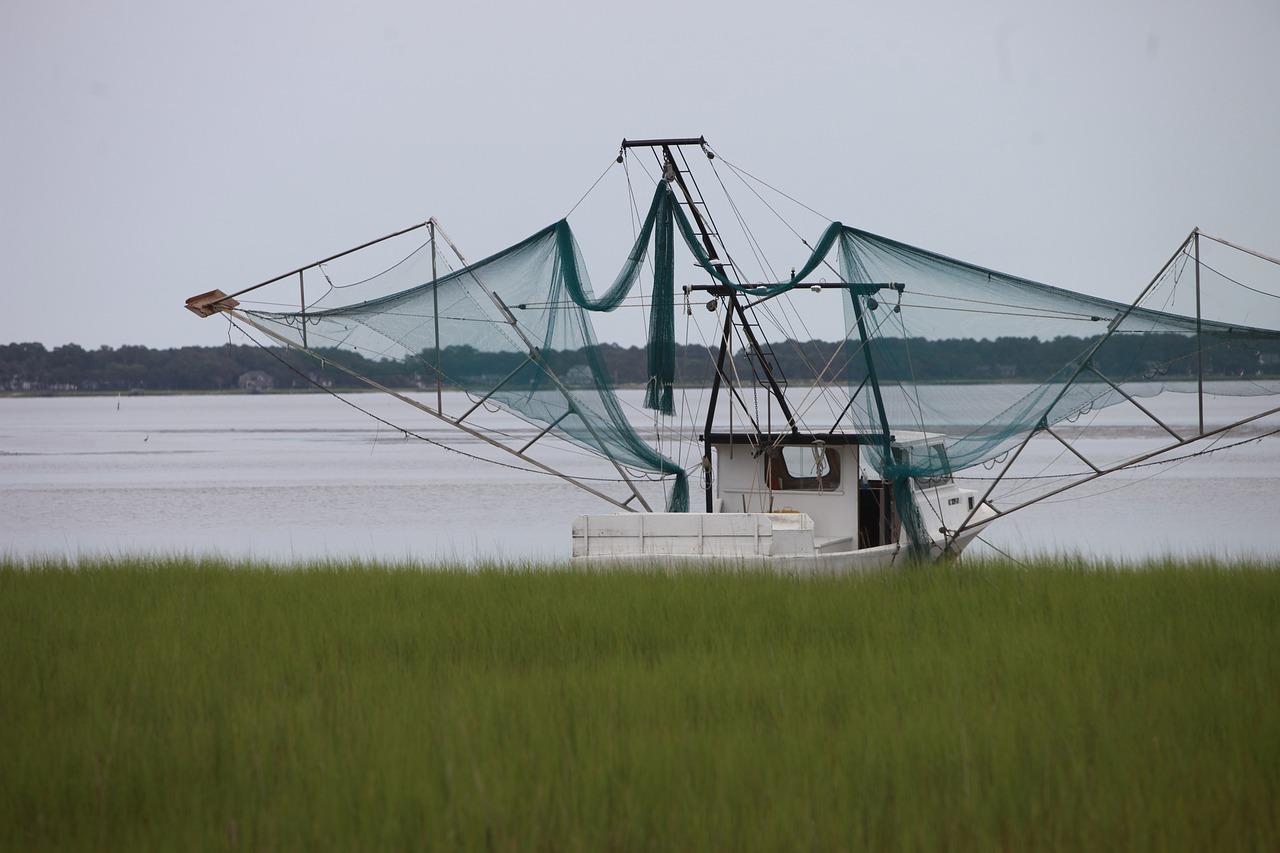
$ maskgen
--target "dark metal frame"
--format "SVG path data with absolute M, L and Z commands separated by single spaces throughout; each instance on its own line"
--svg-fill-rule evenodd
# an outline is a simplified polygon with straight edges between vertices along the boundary
M 705 292 L 724 303 L 726 310 L 717 353 L 705 424 L 701 440 L 703 445 L 702 466 L 705 476 L 705 504 L 707 513 L 714 508 L 713 444 L 750 444 L 760 450 L 776 444 L 835 444 L 882 445 L 887 460 L 893 437 L 890 432 L 870 350 L 860 297 L 868 297 L 885 289 L 894 289 L 901 293 L 905 286 L 899 283 L 859 283 L 839 282 L 814 285 L 820 289 L 843 289 L 849 292 L 853 302 L 862 351 L 867 365 L 874 403 L 882 429 L 879 434 L 803 433 L 747 311 L 774 296 L 766 295 L 757 301 L 744 303 L 743 296 L 749 296 L 752 284 L 741 285 L 747 292 L 718 283 L 686 286 L 686 292 Z M 712 431 L 722 386 L 743 403 L 726 370 L 735 327 L 739 330 L 752 359 L 759 367 L 764 383 L 785 419 L 787 431 L 776 433 L 754 424 L 755 432 L 742 435 Z M 620 163 L 627 149 L 648 148 L 657 154 L 665 176 L 676 186 L 700 236 L 704 250 L 717 274 L 727 277 L 726 268 L 732 266 L 731 259 L 722 256 L 713 239 L 718 234 L 703 213 L 705 203 L 685 179 L 687 171 L 679 168 L 671 149 L 687 146 L 698 146 L 710 160 L 714 155 L 706 146 L 705 137 L 663 139 L 623 140 L 619 156 Z

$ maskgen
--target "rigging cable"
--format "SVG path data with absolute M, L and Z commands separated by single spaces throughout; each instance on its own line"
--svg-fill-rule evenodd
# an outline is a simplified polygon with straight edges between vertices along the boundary
M 788 303 L 778 303 L 780 311 L 774 312 L 773 303 L 765 304 L 762 300 L 747 306 L 754 316 L 760 313 L 770 320 L 777 329 L 788 334 L 791 350 L 797 355 L 801 365 L 815 376 L 819 375 L 807 354 L 799 344 L 802 339 L 813 339 L 813 335 L 797 311 L 794 317 L 787 311 Z M 760 248 L 759 241 L 751 231 L 737 204 L 712 160 L 711 164 L 712 170 L 759 266 L 764 277 L 775 281 L 779 278 Z M 789 230 L 798 237 L 798 232 L 782 219 Z M 801 238 L 800 242 L 812 251 L 808 243 Z M 774 364 L 780 371 L 781 366 L 775 357 Z M 797 323 L 804 334 L 797 334 Z M 781 215 L 769 208 L 781 220 Z M 763 327 L 757 322 L 758 327 Z
M 712 171 L 715 176 L 741 230 L 760 270 L 763 278 L 776 280 L 778 277 L 769 264 L 767 258 L 763 257 L 760 249 L 758 240 L 754 237 L 743 216 L 739 207 L 725 185 L 713 160 L 710 160 Z
M 617 163 L 616 159 L 611 159 L 609 164 L 597 179 L 570 209 L 565 215 L 565 220 L 573 213 L 591 193 L 601 181 Z
M 719 153 L 715 152 L 717 157 L 739 176 L 745 175 L 771 191 L 812 213 L 816 216 L 829 222 L 835 220 L 818 212 L 804 203 L 781 191 L 722 157 Z M 789 225 L 759 194 L 752 189 L 761 202 L 782 221 L 784 225 Z M 743 181 L 744 185 L 751 189 L 750 185 Z M 797 237 L 801 236 L 796 232 Z
M 1203 258 L 1200 262 L 1201 267 L 1209 270 L 1223 279 L 1237 286 L 1265 297 L 1273 299 L 1280 299 L 1280 294 L 1269 293 L 1247 285 L 1235 279 L 1203 261 Z
M 797 311 L 794 317 L 788 312 L 786 303 L 780 303 L 780 315 L 770 307 L 760 309 L 757 302 L 752 308 L 753 313 L 758 309 L 780 330 L 785 330 L 791 339 L 791 347 L 804 367 L 811 372 L 815 372 L 815 366 L 798 343 L 801 339 L 813 339 L 813 334 Z M 779 279 L 762 250 L 759 242 L 747 224 L 740 207 L 734 199 L 712 158 L 711 168 L 731 209 L 764 276 L 773 280 Z M 812 253 L 812 247 L 787 220 L 760 195 L 750 184 L 743 180 L 732 163 L 724 161 L 748 190 Z M 823 264 L 838 276 L 838 272 L 824 259 Z M 797 322 L 804 334 L 797 334 Z
M 980 535 L 974 537 L 1007 559 L 1025 568 L 1029 568 L 1028 564 L 1018 559 L 1011 554 L 995 545 Z

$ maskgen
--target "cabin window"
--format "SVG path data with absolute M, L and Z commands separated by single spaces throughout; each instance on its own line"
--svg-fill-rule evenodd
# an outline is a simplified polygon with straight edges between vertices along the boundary
M 836 449 L 816 446 L 798 446 L 790 445 L 768 450 L 765 456 L 766 479 L 771 489 L 786 491 L 830 491 L 840 487 L 840 457 Z
M 917 478 L 917 485 L 921 487 L 936 487 L 946 485 L 952 482 L 951 468 L 944 444 L 934 444 L 928 446 L 928 463 L 929 469 L 934 472 L 933 476 Z

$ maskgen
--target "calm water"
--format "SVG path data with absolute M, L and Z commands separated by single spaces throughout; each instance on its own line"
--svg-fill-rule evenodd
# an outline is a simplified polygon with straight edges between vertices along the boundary
M 566 558 L 570 548 L 570 527 L 575 514 L 612 511 L 609 505 L 553 477 L 491 465 L 403 435 L 328 396 L 215 396 L 27 398 L 0 399 L 0 552 L 16 556 L 161 553 L 206 553 L 285 560 L 315 557 L 445 560 Z M 1108 479 L 1012 515 L 983 535 L 996 548 L 1018 554 L 1067 549 L 1098 555 L 1137 557 L 1167 553 L 1280 556 L 1280 437 L 1272 436 L 1226 452 Z M 1134 411 L 1112 409 L 1094 424 L 1101 429 L 1088 446 L 1105 457 L 1135 452 L 1159 432 Z M 468 453 L 485 452 L 476 440 L 457 441 L 452 431 L 375 394 L 354 398 L 430 438 L 442 439 Z M 1064 464 L 1062 447 L 1037 441 L 1022 458 L 1036 472 Z M 1173 423 L 1193 422 L 1194 398 L 1165 394 L 1155 405 Z M 608 478 L 609 466 L 567 450 L 557 460 L 584 476 Z M 495 428 L 532 436 L 533 431 L 511 418 L 481 410 L 479 417 Z M 1257 402 L 1231 401 L 1248 412 Z

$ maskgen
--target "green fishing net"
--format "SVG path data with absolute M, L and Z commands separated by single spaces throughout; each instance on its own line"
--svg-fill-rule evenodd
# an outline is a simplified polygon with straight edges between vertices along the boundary
M 436 277 L 430 273 L 428 245 L 383 273 L 360 282 L 360 290 L 387 293 L 377 298 L 329 307 L 347 298 L 347 290 L 333 290 L 306 311 L 274 312 L 247 310 L 242 313 L 278 340 L 340 362 L 343 351 L 381 359 L 415 364 L 422 372 L 548 428 L 557 435 L 635 470 L 674 477 L 667 510 L 680 513 L 688 509 L 688 476 L 682 468 L 647 444 L 629 423 L 616 396 L 592 328 L 588 312 L 614 310 L 637 283 L 650 239 L 657 241 L 657 269 L 654 286 L 655 311 L 648 404 L 672 412 L 673 350 L 671 193 L 658 191 L 634 250 L 607 291 L 595 298 L 568 222 L 561 220 L 511 247 L 460 270 Z M 475 373 L 478 352 L 490 371 Z M 468 370 L 454 369 L 465 360 Z
M 570 226 L 563 219 L 516 245 L 462 269 L 433 277 L 425 247 L 361 286 L 384 295 L 355 302 L 337 288 L 303 312 L 240 311 L 256 325 L 288 344 L 329 353 L 341 351 L 414 363 L 425 373 L 544 426 L 553 433 L 629 468 L 673 479 L 667 507 L 674 512 L 688 509 L 688 475 L 681 464 L 651 448 L 627 421 L 595 338 L 590 313 L 616 310 L 641 282 L 649 289 L 647 406 L 666 415 L 675 411 L 677 296 L 674 277 L 680 243 L 713 286 L 730 287 L 745 301 L 764 301 L 836 276 L 845 294 L 845 336 L 838 361 L 847 379 L 839 422 L 821 427 L 869 433 L 872 462 L 884 478 L 902 486 L 901 507 L 913 480 L 932 478 L 997 458 L 1036 431 L 1102 406 L 1173 390 L 1201 392 L 1207 379 L 1214 394 L 1276 394 L 1280 389 L 1280 300 L 1276 291 L 1248 283 L 1259 264 L 1275 282 L 1271 262 L 1196 234 L 1183 245 L 1134 305 L 1084 295 L 996 272 L 832 222 L 817 239 L 807 261 L 788 278 L 766 284 L 737 282 L 707 251 L 668 182 L 658 183 L 627 259 L 604 294 L 595 296 Z M 984 365 L 991 380 L 983 385 L 926 383 L 919 380 L 922 366 L 966 351 L 956 341 L 1009 341 L 1038 339 L 1042 358 Z M 944 434 L 946 453 L 892 452 L 887 437 L 906 430 Z M 912 541 L 924 541 L 926 534 L 904 516 Z M 492 366 L 486 373 L 473 370 L 479 354 Z M 454 362 L 466 355 L 470 369 L 464 371 Z

